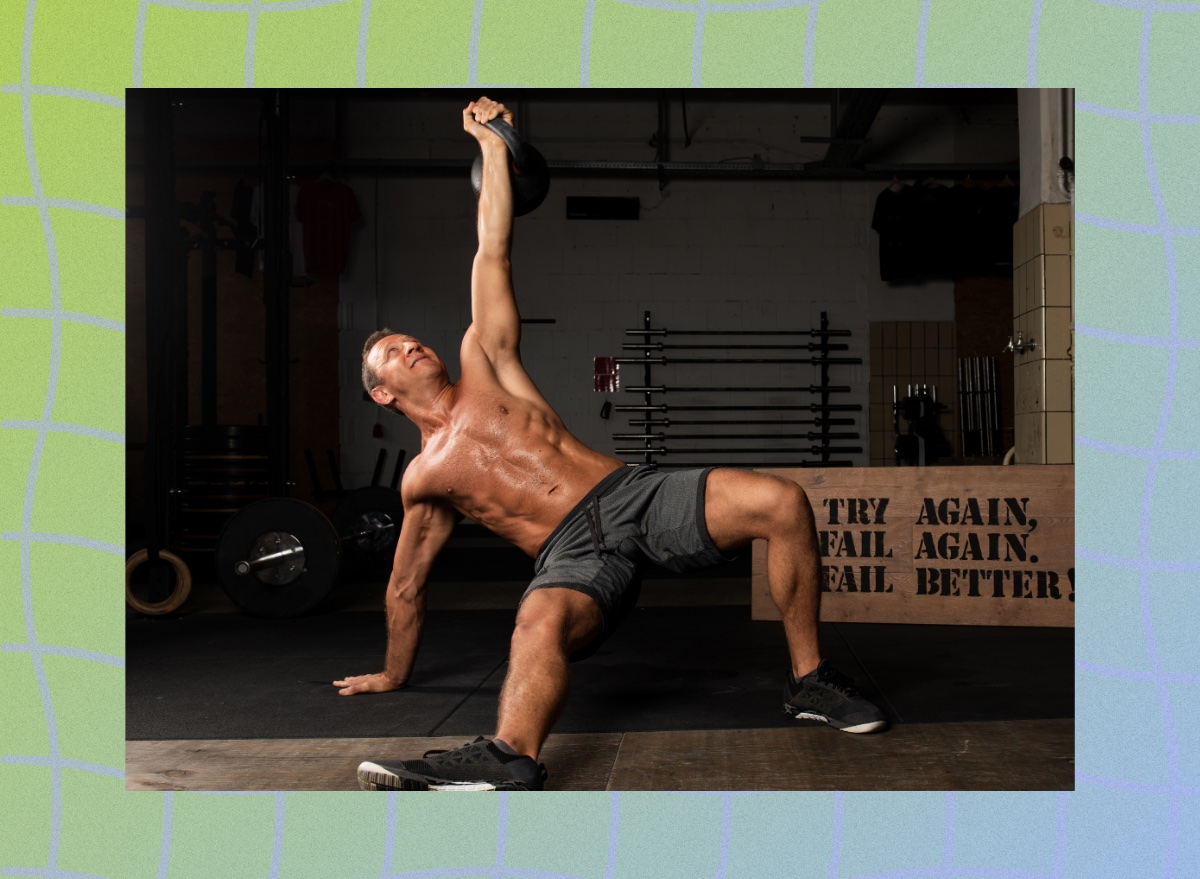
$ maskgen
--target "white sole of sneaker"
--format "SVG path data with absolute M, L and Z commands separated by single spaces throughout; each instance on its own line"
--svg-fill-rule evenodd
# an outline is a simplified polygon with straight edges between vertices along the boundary
M 428 782 L 424 780 L 400 775 L 369 761 L 359 764 L 357 775 L 360 790 L 418 790 L 441 791 L 496 791 L 495 785 L 485 782 Z
M 842 732 L 857 734 L 874 732 L 886 726 L 886 721 L 873 721 L 846 727 L 838 727 L 832 724 L 826 716 L 803 711 L 794 713 L 790 709 L 788 713 L 798 720 L 816 721 L 830 725 Z
M 869 733 L 881 729 L 886 725 L 886 721 L 875 721 L 842 728 L 839 731 L 856 734 Z
M 797 712 L 791 715 L 798 720 L 806 720 L 815 721 L 827 724 L 829 723 L 828 718 L 823 715 L 805 712 Z
M 404 778 L 372 762 L 367 761 L 359 764 L 357 772 L 358 783 L 361 790 L 419 790 L 424 788 L 418 785 L 410 779 Z

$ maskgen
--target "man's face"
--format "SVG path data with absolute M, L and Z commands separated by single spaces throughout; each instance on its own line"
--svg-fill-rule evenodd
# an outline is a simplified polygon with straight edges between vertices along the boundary
M 372 396 L 383 405 L 389 405 L 392 398 L 410 388 L 435 378 L 440 382 L 445 374 L 444 365 L 435 352 L 425 346 L 416 338 L 401 334 L 395 334 L 379 340 L 368 355 L 382 381 L 381 385 L 372 391 Z M 386 395 L 386 399 L 379 399 L 381 393 Z

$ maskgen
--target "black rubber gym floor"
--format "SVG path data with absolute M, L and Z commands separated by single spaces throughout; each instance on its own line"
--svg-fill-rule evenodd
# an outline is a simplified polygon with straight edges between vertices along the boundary
M 366 611 L 327 613 L 290 620 L 263 620 L 236 613 L 197 613 L 170 619 L 131 618 L 127 627 L 127 739 L 321 738 L 492 734 L 514 616 L 510 610 L 431 610 L 412 685 L 395 693 L 340 697 L 332 680 L 380 670 L 385 641 L 384 614 Z M 781 710 L 782 679 L 788 664 L 781 625 L 750 619 L 749 607 L 640 607 L 596 655 L 573 666 L 570 702 L 555 728 L 557 733 L 761 728 L 796 725 Z M 823 654 L 859 682 L 860 689 L 898 723 L 1068 718 L 1074 716 L 1073 629 L 852 624 L 821 624 Z

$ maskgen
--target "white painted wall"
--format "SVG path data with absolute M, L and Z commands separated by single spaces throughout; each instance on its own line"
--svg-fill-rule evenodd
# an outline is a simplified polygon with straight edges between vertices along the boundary
M 546 204 L 516 223 L 512 270 L 523 316 L 555 319 L 557 324 L 524 327 L 523 357 L 530 374 L 576 436 L 600 450 L 612 452 L 612 432 L 633 432 L 620 412 L 606 422 L 598 414 L 607 395 L 592 392 L 592 357 L 623 354 L 624 329 L 638 327 L 648 309 L 656 326 L 672 328 L 808 329 L 827 311 L 833 326 L 852 330 L 850 355 L 864 358 L 862 366 L 834 368 L 830 381 L 855 387 L 836 400 L 863 404 L 857 427 L 864 450 L 868 445 L 869 321 L 954 319 L 952 282 L 892 288 L 878 280 L 878 236 L 869 227 L 876 197 L 885 183 L 750 180 L 672 181 L 661 194 L 656 180 L 556 179 Z M 359 378 L 362 340 L 381 324 L 416 335 L 440 353 L 455 377 L 461 336 L 469 322 L 469 276 L 475 245 L 474 198 L 465 179 L 348 178 L 358 194 L 366 222 L 355 238 L 350 269 L 342 279 L 342 458 L 348 486 L 367 481 L 380 444 L 417 453 L 420 439 L 409 423 L 363 400 Z M 686 147 L 678 98 L 671 108 L 670 159 L 678 161 L 812 161 L 823 157 L 827 145 L 801 142 L 799 136 L 829 133 L 828 105 L 817 103 L 705 103 L 703 93 L 687 97 L 690 146 Z M 940 162 L 1005 162 L 1017 159 L 1016 115 L 1011 105 L 965 107 L 903 103 L 884 106 L 859 156 L 865 161 Z M 656 111 L 654 101 L 582 103 L 535 94 L 517 127 L 551 159 L 653 160 Z M 477 150 L 444 100 L 391 105 L 369 102 L 349 104 L 345 128 L 351 157 L 468 158 Z M 808 385 L 818 380 L 811 366 L 681 366 L 655 369 L 655 383 L 707 385 Z M 566 221 L 566 195 L 637 195 L 644 211 L 637 222 Z M 640 394 L 611 394 L 612 402 L 640 403 Z M 623 374 L 623 384 L 641 384 L 641 369 Z M 687 402 L 721 403 L 719 395 L 696 395 Z M 735 463 L 751 456 L 716 456 L 718 463 Z M 859 466 L 868 464 L 867 452 L 847 457 Z M 382 424 L 383 439 L 371 436 L 376 423 Z
M 953 320 L 953 286 L 951 282 L 892 288 L 878 280 L 878 237 L 869 227 L 880 183 L 729 181 L 678 181 L 660 195 L 656 181 L 569 180 L 556 183 L 546 203 L 535 213 L 516 221 L 513 257 L 514 283 L 523 317 L 556 319 L 556 325 L 525 325 L 522 350 L 526 366 L 548 400 L 581 440 L 607 453 L 616 447 L 610 433 L 630 430 L 620 412 L 606 422 L 598 415 L 604 400 L 636 404 L 641 395 L 592 392 L 592 357 L 623 354 L 624 329 L 640 327 L 647 309 L 655 326 L 679 329 L 805 329 L 818 326 L 821 312 L 827 311 L 832 326 L 852 330 L 848 355 L 863 357 L 864 365 L 834 367 L 830 381 L 854 386 L 854 393 L 835 398 L 864 405 L 858 428 L 867 447 L 868 322 L 874 320 Z M 380 324 L 420 337 L 444 358 L 453 378 L 458 372 L 458 343 L 470 320 L 469 277 L 475 247 L 474 199 L 464 180 L 382 179 L 376 205 L 374 181 L 354 181 L 367 223 L 355 240 L 351 270 L 342 278 L 342 298 L 353 310 L 342 326 L 342 458 L 348 485 L 367 481 L 379 445 L 405 447 L 410 458 L 419 448 L 419 436 L 409 423 L 362 400 L 359 373 L 362 340 Z M 705 385 L 806 385 L 818 382 L 818 370 L 810 365 L 656 367 L 655 383 Z M 645 211 L 640 221 L 566 221 L 565 195 L 638 195 Z M 623 367 L 622 384 L 641 384 L 641 368 Z M 687 402 L 721 403 L 721 394 L 694 394 Z M 726 455 L 713 460 L 733 464 L 751 456 Z M 384 428 L 383 440 L 371 436 L 377 420 Z M 861 466 L 868 462 L 865 454 L 846 456 Z M 802 393 L 795 402 L 815 402 L 815 397 Z M 371 228 L 378 221 L 378 252 Z

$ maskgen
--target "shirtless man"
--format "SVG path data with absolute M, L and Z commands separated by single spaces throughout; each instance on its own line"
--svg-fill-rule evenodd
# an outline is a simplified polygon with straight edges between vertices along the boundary
M 505 144 L 483 124 L 499 115 L 511 124 L 512 112 L 485 97 L 463 109 L 463 129 L 478 140 L 485 164 L 478 206 L 478 251 L 474 259 L 471 292 L 473 321 L 460 344 L 461 378 L 452 382 L 439 356 L 415 338 L 384 329 L 368 338 L 363 353 L 363 384 L 377 404 L 405 415 L 421 430 L 422 448 L 405 472 L 401 488 L 405 512 L 386 599 L 389 638 L 383 672 L 335 681 L 342 695 L 393 690 L 406 685 L 413 667 L 424 620 L 425 580 L 436 556 L 451 534 L 459 511 L 536 558 L 535 577 L 519 605 L 494 739 L 408 761 L 367 761 L 358 768 L 359 784 L 364 789 L 541 789 L 547 773 L 536 757 L 567 698 L 569 661 L 591 654 L 635 604 L 637 573 L 648 560 L 680 571 L 720 562 L 755 539 L 767 540 L 767 572 L 772 596 L 781 611 L 792 665 L 785 686 L 785 710 L 800 718 L 820 720 L 848 732 L 870 732 L 885 726 L 884 716 L 820 656 L 817 629 L 819 557 L 812 511 L 803 490 L 792 482 L 762 474 L 723 468 L 662 473 L 645 466 L 633 467 L 584 445 L 569 432 L 524 369 L 519 355 L 520 321 L 511 281 L 512 195 Z

